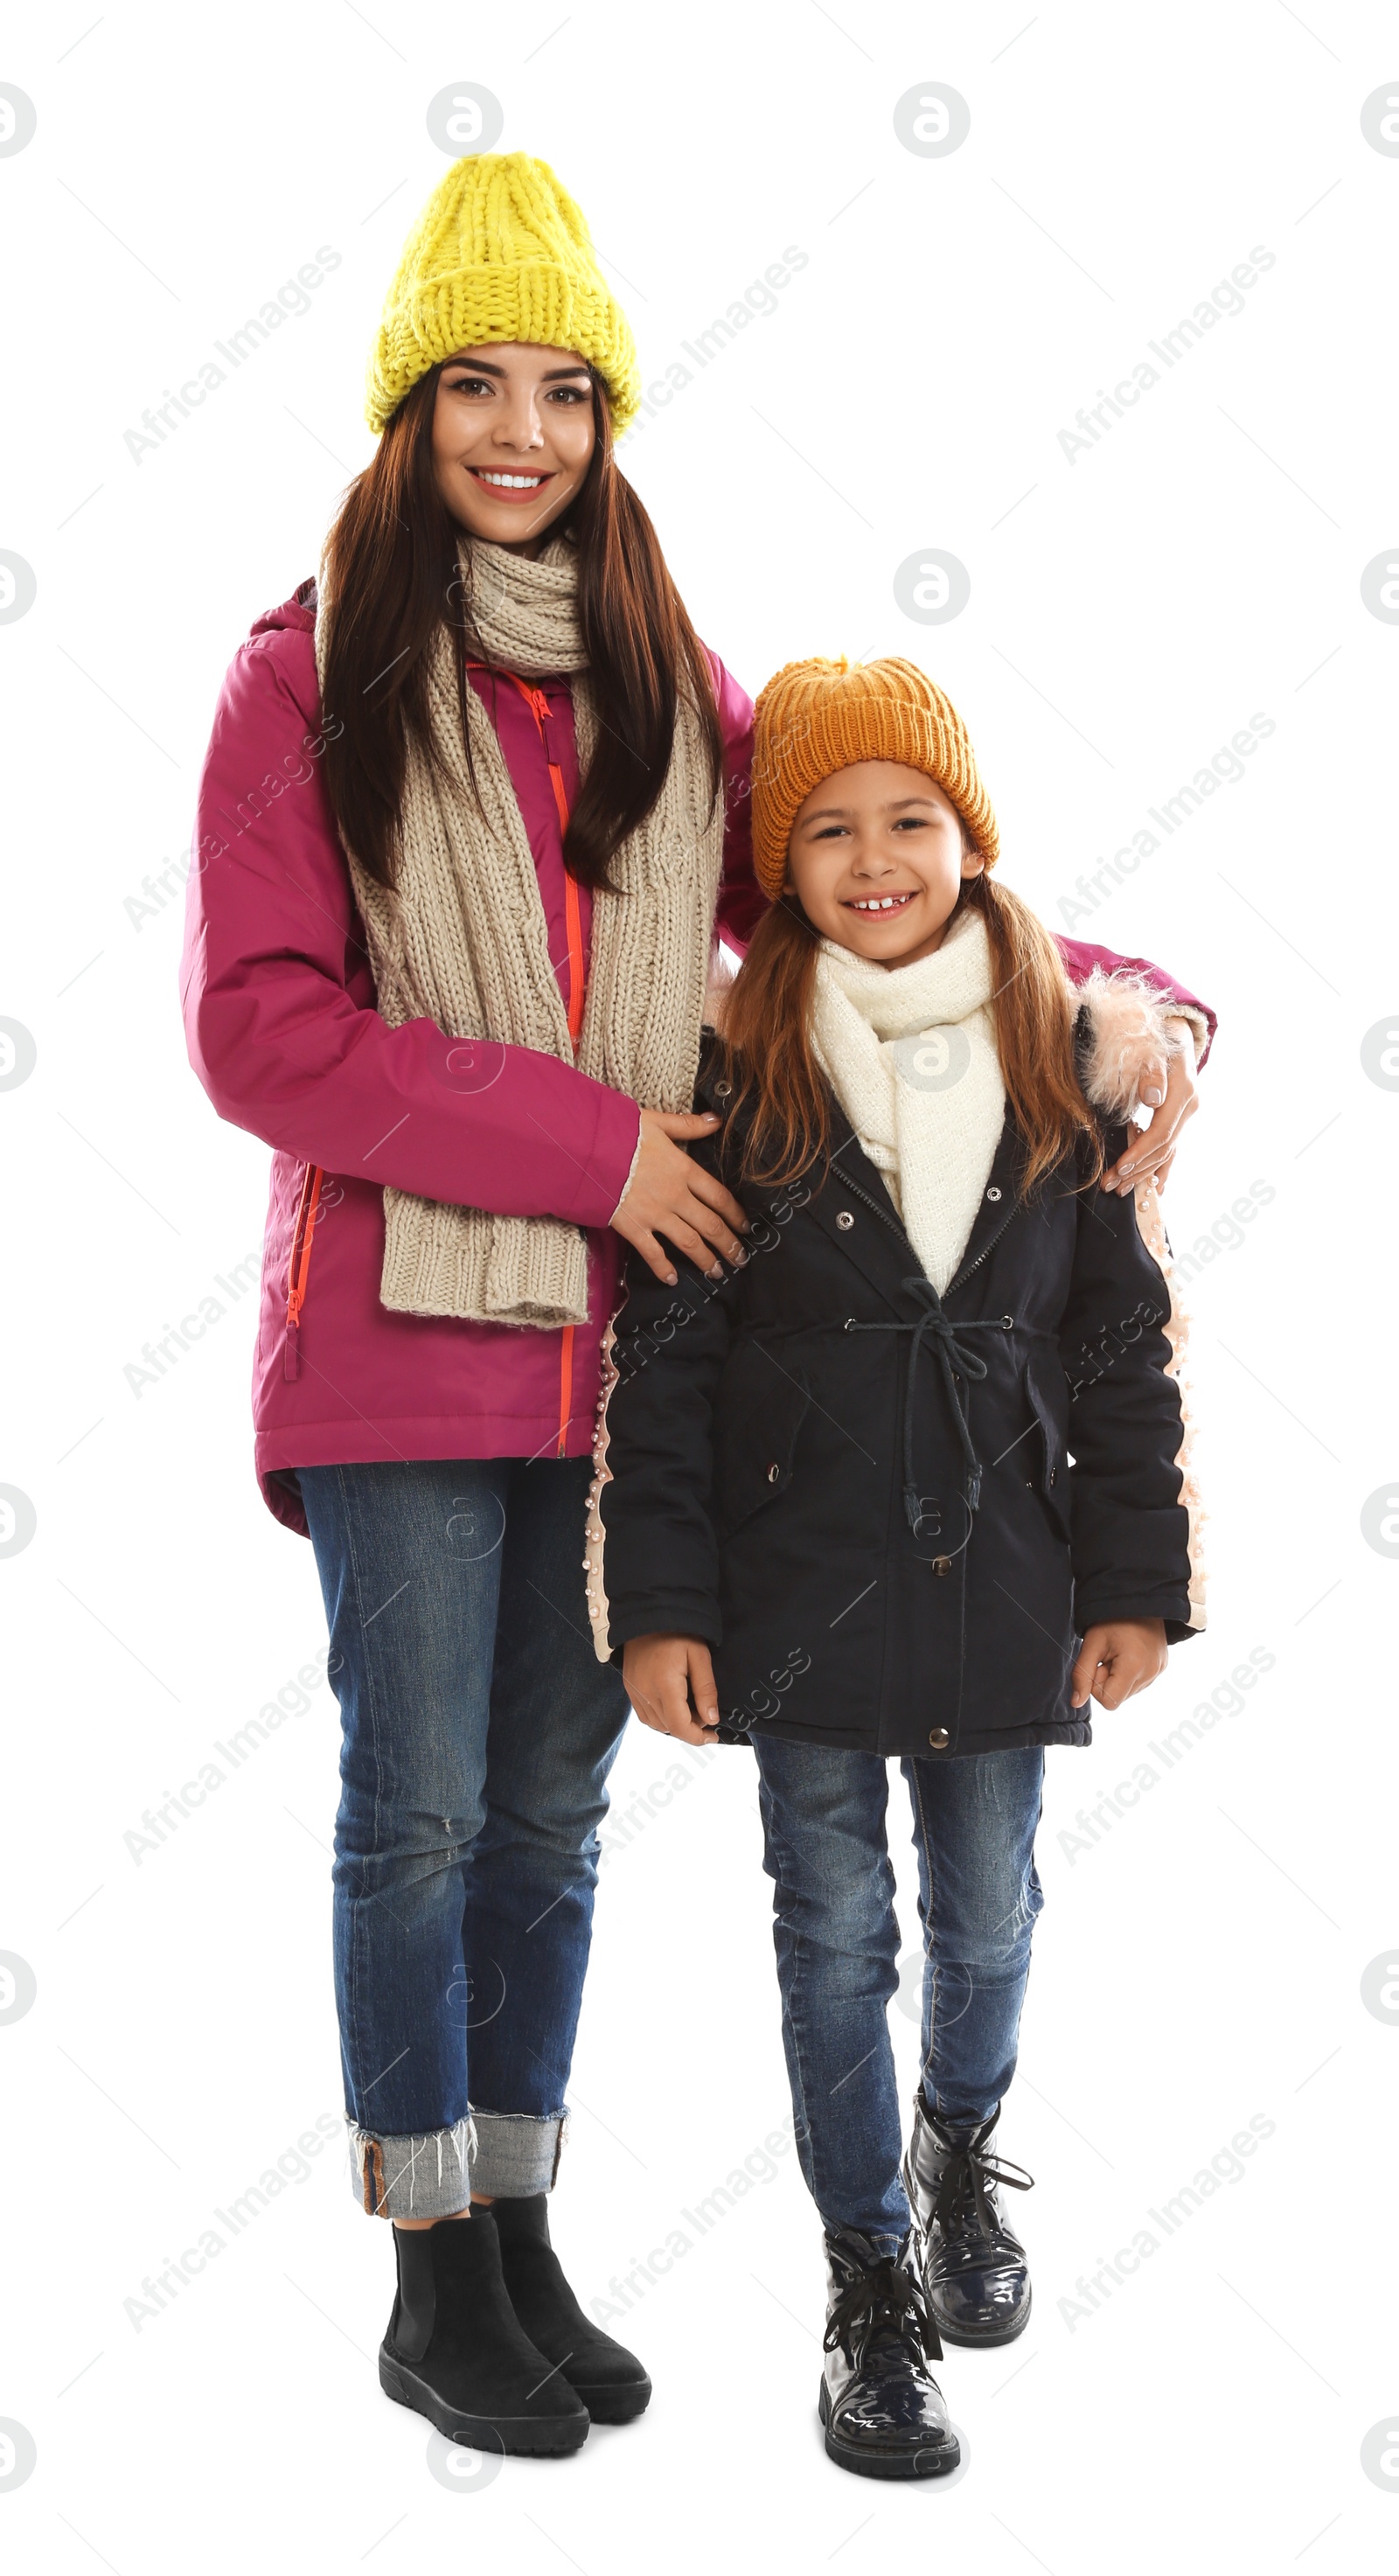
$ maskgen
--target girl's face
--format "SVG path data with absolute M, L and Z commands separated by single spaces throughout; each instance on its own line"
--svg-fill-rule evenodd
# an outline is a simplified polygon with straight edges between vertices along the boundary
M 910 963 L 939 949 L 964 881 L 982 873 L 981 856 L 965 849 L 957 811 L 942 789 L 922 772 L 895 762 L 865 760 L 833 774 L 810 793 L 795 817 L 789 845 L 787 891 L 796 895 L 815 930 L 831 941 L 887 968 Z
M 597 445 L 592 380 L 584 361 L 574 353 L 530 344 L 492 344 L 460 352 L 443 365 L 437 383 L 432 426 L 433 464 L 438 489 L 453 518 L 472 535 L 537 556 L 550 527 L 577 497 Z

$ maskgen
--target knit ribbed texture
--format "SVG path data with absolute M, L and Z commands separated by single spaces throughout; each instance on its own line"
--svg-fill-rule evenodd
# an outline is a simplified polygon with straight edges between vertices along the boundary
M 585 219 L 548 164 L 522 153 L 473 155 L 454 162 L 427 202 L 409 236 L 385 305 L 366 376 L 366 419 L 376 436 L 420 377 L 461 349 L 496 343 L 524 343 L 575 352 L 596 369 L 607 391 L 615 430 L 623 431 L 640 407 L 640 369 L 630 328 L 600 269 Z
M 955 917 L 938 952 L 891 970 L 823 940 L 818 957 L 812 1029 L 815 1052 L 866 1155 L 880 1169 L 928 1277 L 941 1293 L 956 1273 L 987 1183 L 1004 1124 L 1005 1095 L 995 1038 L 992 965 L 984 918 L 970 907 Z
M 531 1048 L 557 1057 L 650 1108 L 682 1112 L 691 1108 L 723 843 L 724 797 L 711 798 L 708 754 L 697 714 L 681 705 L 670 766 L 656 807 L 613 857 L 614 890 L 594 893 L 586 1009 L 575 1058 L 529 839 L 494 728 L 474 689 L 466 690 L 475 789 L 462 745 L 451 635 L 442 627 L 431 657 L 428 706 L 446 777 L 410 737 L 402 803 L 397 888 L 389 893 L 346 851 L 370 952 L 380 1015 L 391 1027 L 425 1015 L 448 1035 Z M 387 1186 L 381 1303 L 394 1310 L 551 1329 L 588 1321 L 586 1237 L 577 1226 L 551 1217 L 513 1217 L 420 1198 Z M 534 563 L 488 543 L 461 541 L 476 631 L 491 661 L 526 676 L 571 673 L 580 771 L 585 773 L 597 731 L 576 610 L 576 557 L 571 541 L 559 536 Z M 323 562 L 316 629 L 317 663 L 324 695 L 326 638 L 333 611 Z
M 770 901 L 780 896 L 786 877 L 788 848 L 793 821 L 809 793 L 837 771 L 865 760 L 888 760 L 919 770 L 939 784 L 957 809 L 987 867 L 993 866 L 1000 850 L 996 818 L 963 723 L 944 693 L 913 663 L 896 657 L 865 664 L 815 658 L 787 665 L 770 680 L 757 699 L 752 783 L 752 815 L 755 875 Z

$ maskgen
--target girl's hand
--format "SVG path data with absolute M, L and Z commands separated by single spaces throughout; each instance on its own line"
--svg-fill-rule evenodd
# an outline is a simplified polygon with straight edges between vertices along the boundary
M 1071 1680 L 1071 1701 L 1074 1709 L 1086 1705 L 1090 1695 L 1109 1711 L 1151 1684 L 1166 1668 L 1168 1657 L 1163 1621 L 1156 1619 L 1135 1621 L 1116 1621 L 1090 1627 L 1084 1637 Z
M 709 1649 L 703 1642 L 682 1636 L 652 1635 L 628 1642 L 624 1648 L 623 1673 L 627 1694 L 638 1717 L 653 1730 L 689 1743 L 703 1744 L 712 1741 L 720 1717 Z
M 637 1249 L 663 1284 L 677 1285 L 677 1275 L 660 1236 L 691 1258 L 711 1279 L 724 1276 L 716 1250 L 733 1265 L 746 1258 L 740 1238 L 749 1225 L 742 1207 L 725 1187 L 691 1160 L 679 1140 L 710 1136 L 720 1123 L 713 1113 L 666 1114 L 642 1109 L 639 1151 L 630 1180 L 610 1220 L 611 1228 Z
M 1182 1129 L 1199 1106 L 1192 1023 L 1172 1018 L 1166 1026 L 1184 1035 L 1184 1043 L 1166 1064 L 1146 1068 L 1139 1093 L 1143 1103 L 1156 1111 L 1147 1129 L 1136 1132 L 1117 1165 L 1104 1173 L 1101 1186 L 1126 1196 L 1138 1180 L 1154 1173 L 1158 1191 L 1164 1188 Z

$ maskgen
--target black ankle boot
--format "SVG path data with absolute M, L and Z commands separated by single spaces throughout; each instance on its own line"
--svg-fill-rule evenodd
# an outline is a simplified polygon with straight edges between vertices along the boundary
M 829 2289 L 824 2368 L 819 2404 L 828 2457 L 854 2474 L 890 2479 L 949 2474 L 958 2464 L 961 2451 L 927 2361 L 942 2354 L 916 2271 L 911 2234 L 896 2256 L 881 2257 L 872 2238 L 854 2229 L 828 2230 L 825 2239 Z
M 446 2438 L 498 2453 L 540 2454 L 576 2451 L 590 2430 L 588 2413 L 563 2376 L 536 2348 L 517 2319 L 503 2279 L 499 2236 L 489 2210 L 479 2210 L 468 2219 L 445 2220 L 423 2230 L 394 2230 L 399 2289 L 378 2361 L 381 2386 L 390 2397 L 424 2415 Z
M 653 2389 L 642 2363 L 584 2315 L 550 2243 L 547 2194 L 527 2198 L 495 2200 L 491 2205 L 500 2243 L 504 2280 L 517 2319 L 530 2340 L 560 2371 L 596 2422 L 629 2422 L 644 2411 Z
M 1031 2290 L 1024 2248 L 1002 2215 L 996 2186 L 1030 2189 L 1032 2177 L 994 2155 L 993 2140 L 999 2113 L 977 2126 L 949 2125 L 928 2112 L 921 2099 L 916 2103 L 913 2134 L 904 2162 L 904 2180 L 921 2239 L 922 2275 L 928 2303 L 941 2335 L 951 2344 L 997 2346 L 1015 2339 L 1027 2325 L 1031 2310 Z

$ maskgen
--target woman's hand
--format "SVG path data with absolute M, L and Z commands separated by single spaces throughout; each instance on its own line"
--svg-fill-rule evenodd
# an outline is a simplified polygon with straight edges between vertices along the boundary
M 1183 1127 L 1199 1106 L 1192 1023 L 1171 1017 L 1166 1025 L 1181 1034 L 1184 1042 L 1166 1063 L 1146 1068 L 1139 1093 L 1143 1103 L 1156 1111 L 1148 1127 L 1135 1133 L 1118 1164 L 1104 1173 L 1101 1186 L 1125 1196 L 1141 1178 L 1154 1174 L 1158 1191 L 1163 1189 Z
M 691 1160 L 680 1141 L 711 1135 L 720 1123 L 714 1113 L 668 1114 L 642 1109 L 639 1149 L 630 1180 L 610 1221 L 611 1227 L 640 1252 L 658 1279 L 673 1287 L 678 1278 L 660 1236 L 693 1260 L 710 1278 L 724 1276 L 716 1251 L 733 1265 L 747 1258 L 740 1239 L 749 1222 L 740 1204 L 723 1185 Z
M 626 1643 L 623 1656 L 623 1676 L 627 1694 L 638 1717 L 653 1730 L 692 1744 L 712 1742 L 720 1716 L 709 1648 L 700 1640 L 674 1635 L 651 1635 Z
M 1168 1654 L 1163 1621 L 1157 1619 L 1118 1621 L 1091 1626 L 1084 1636 L 1071 1681 L 1071 1701 L 1074 1709 L 1086 1705 L 1091 1694 L 1107 1710 L 1115 1709 L 1131 1696 L 1150 1685 L 1166 1669 Z

